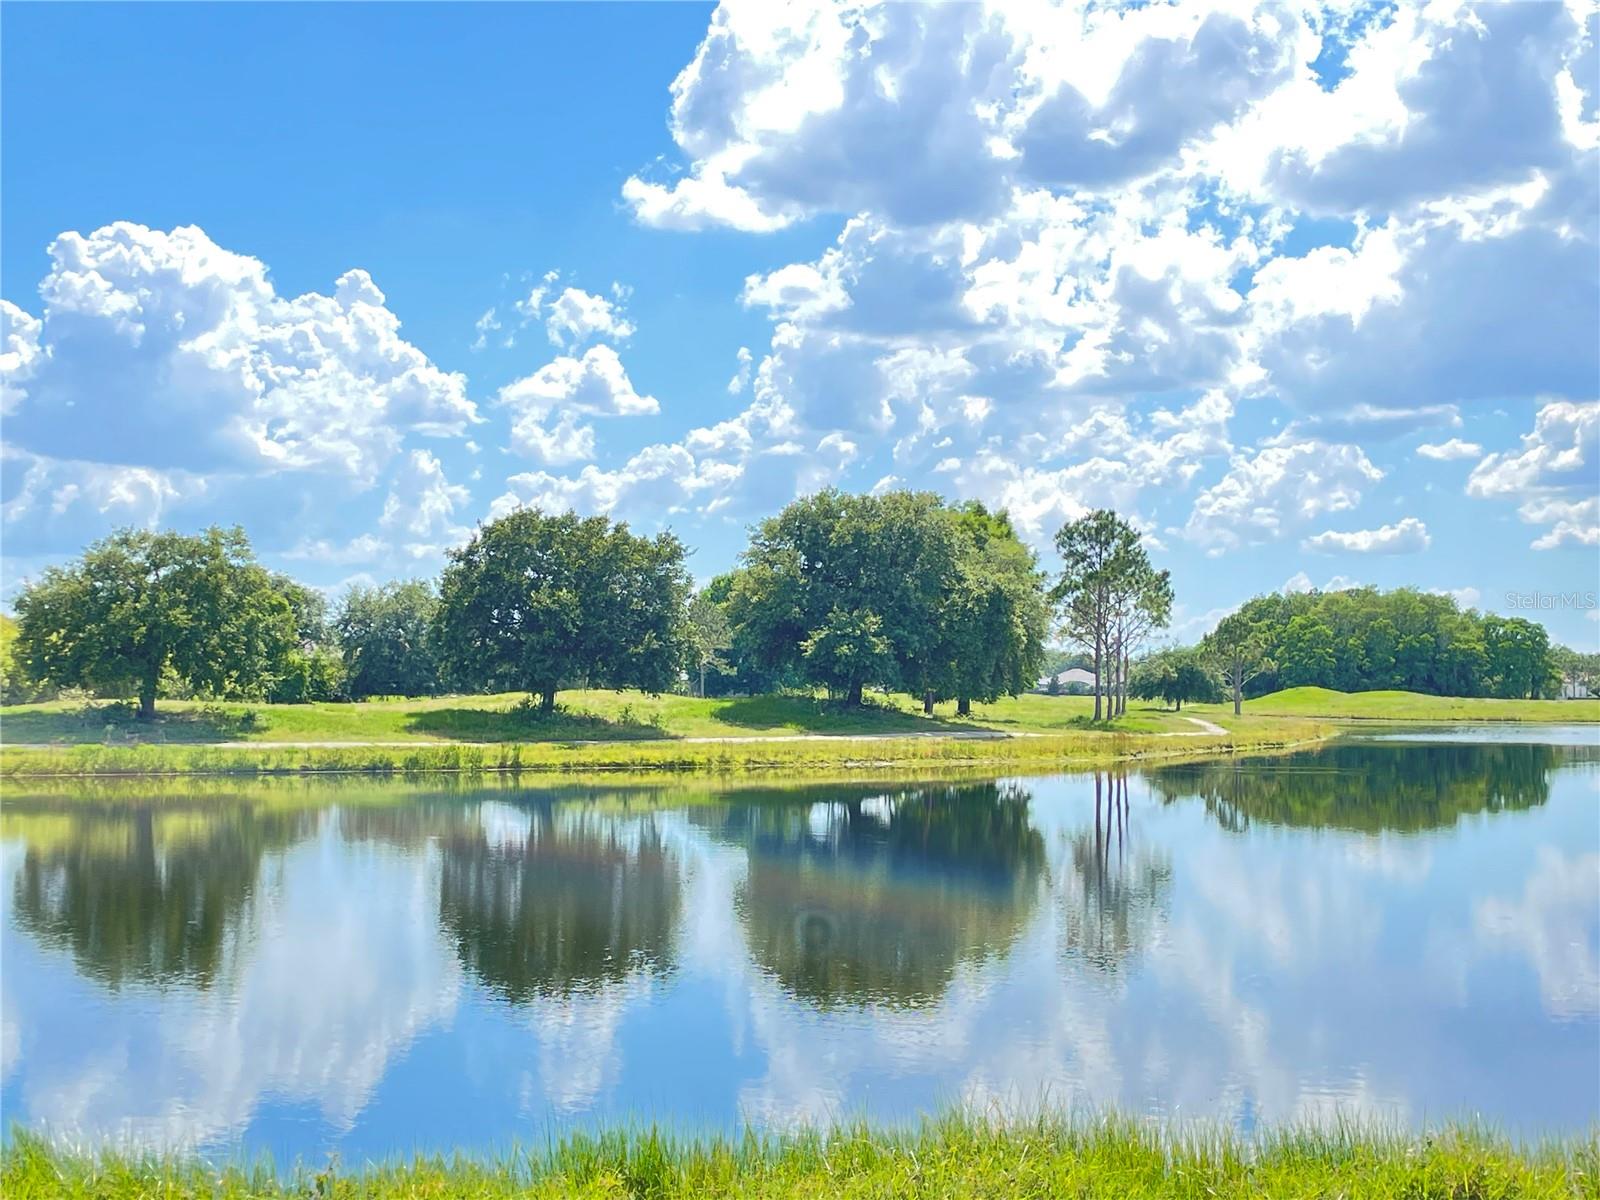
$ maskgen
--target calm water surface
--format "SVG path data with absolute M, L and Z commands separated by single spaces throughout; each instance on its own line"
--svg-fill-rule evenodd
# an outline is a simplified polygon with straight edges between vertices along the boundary
M 1240 1124 L 1346 1114 L 1413 1123 L 1473 1113 L 1525 1133 L 1588 1127 L 1600 1117 L 1600 736 L 1578 729 L 1467 740 L 1364 740 L 1274 759 L 1105 774 L 944 784 L 588 789 L 347 781 L 9 788 L 0 826 L 0 1101 L 3 1117 L 81 1140 L 355 1162 L 419 1148 L 495 1149 L 571 1126 L 653 1117 L 683 1128 L 781 1127 L 854 1115 L 901 1121 L 946 1103 L 1092 1105 Z

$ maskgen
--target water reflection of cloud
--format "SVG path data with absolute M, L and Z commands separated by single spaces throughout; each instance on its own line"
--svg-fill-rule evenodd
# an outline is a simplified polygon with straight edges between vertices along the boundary
M 195 1146 L 237 1136 L 268 1097 L 312 1105 L 335 1132 L 350 1129 L 395 1057 L 426 1028 L 450 1021 L 458 1000 L 461 970 L 436 929 L 437 863 L 433 857 L 406 858 L 371 847 L 355 853 L 338 852 L 329 828 L 282 856 L 280 882 L 262 895 L 252 952 L 212 989 L 174 988 L 122 1002 L 92 996 L 97 1019 L 77 1025 L 74 1039 L 52 1038 L 49 1057 L 35 1056 L 22 1086 L 30 1119 L 64 1136 L 142 1147 Z M 19 1017 L 31 1027 L 48 1022 L 46 1013 L 23 1010 Z
M 1481 941 L 1493 947 L 1510 946 L 1525 955 L 1537 976 L 1545 1010 L 1558 1018 L 1579 1018 L 1600 1015 L 1600 854 L 1567 855 L 1551 847 L 1539 847 L 1536 864 L 1517 901 L 1494 895 L 1478 902 L 1474 910 L 1474 928 Z
M 621 1118 L 678 1095 L 774 1129 L 865 1114 L 899 1120 L 950 1102 L 1024 1113 L 1049 1103 L 1253 1122 L 1453 1115 L 1468 1106 L 1513 1123 L 1565 1112 L 1506 1082 L 1569 1058 L 1600 1005 L 1600 859 L 1560 802 L 1404 836 L 1257 824 L 1244 834 L 1222 827 L 1201 803 L 1163 802 L 1135 781 L 1114 842 L 1095 834 L 1092 795 L 1082 777 L 1030 783 L 1035 795 L 1002 822 L 900 790 L 790 805 L 770 797 L 645 812 L 504 792 L 485 802 L 404 808 L 358 835 L 355 817 L 263 862 L 260 894 L 239 914 L 248 943 L 210 987 L 118 992 L 74 974 L 75 960 L 7 927 L 24 969 L 5 978 L 0 1070 L 25 1119 L 164 1145 L 231 1137 L 278 1104 L 310 1108 L 322 1128 L 382 1146 L 389 1105 L 411 1082 L 382 1087 L 410 1045 L 461 1017 L 457 1034 L 429 1042 L 428 1072 L 445 1071 L 492 1139 L 557 1119 Z M 830 917 L 841 932 L 825 953 L 896 958 L 808 975 L 788 954 L 794 895 Z M 706 1067 L 692 1088 L 662 1075 L 663 1053 L 645 1038 L 673 1037 L 688 1003 Z M 1506 1014 L 1526 1019 L 1516 1040 L 1494 1036 Z M 1569 1032 L 1539 1019 L 1540 996 Z

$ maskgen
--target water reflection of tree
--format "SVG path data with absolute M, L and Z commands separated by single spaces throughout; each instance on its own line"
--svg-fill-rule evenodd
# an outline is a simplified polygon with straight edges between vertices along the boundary
M 588 810 L 536 804 L 513 809 L 526 814 L 525 827 L 457 826 L 443 835 L 440 903 L 441 925 L 454 940 L 461 962 L 490 988 L 514 1003 L 540 997 L 565 998 L 625 979 L 633 971 L 665 973 L 674 965 L 674 932 L 681 904 L 681 873 L 675 857 L 667 850 L 653 819 L 628 823 Z
M 1043 841 L 1028 819 L 1029 794 L 1019 787 L 988 783 L 879 791 L 831 789 L 808 804 L 772 802 L 740 803 L 698 819 L 714 822 L 718 835 L 748 847 L 748 872 L 735 901 L 753 959 L 793 995 L 822 1007 L 876 1003 L 910 1007 L 938 1001 L 961 963 L 978 964 L 1007 952 L 1030 915 L 1044 867 Z
M 1146 776 L 1154 792 L 1166 803 L 1197 797 L 1225 829 L 1243 832 L 1252 821 L 1366 832 L 1424 830 L 1452 825 L 1463 814 L 1524 809 L 1543 804 L 1549 796 L 1549 772 L 1568 762 L 1600 760 L 1596 748 L 1541 745 L 1352 743 L 1273 759 L 1212 762 L 1153 770 Z
M 131 984 L 212 986 L 249 923 L 247 912 L 258 890 L 262 857 L 308 836 L 316 827 L 317 813 L 304 809 L 263 809 L 237 797 L 225 804 L 200 809 L 158 804 L 91 808 L 58 806 L 51 813 L 7 814 L 11 831 L 49 822 L 53 836 L 30 838 L 14 883 L 13 910 L 16 926 L 51 947 L 71 952 L 80 972 L 115 990 Z
M 1128 785 L 1126 773 L 1094 774 L 1094 826 L 1071 838 L 1071 871 L 1057 894 L 1062 916 L 1062 945 L 1064 953 L 1107 975 L 1119 974 L 1135 961 L 1165 923 L 1173 875 L 1170 859 L 1130 842 Z

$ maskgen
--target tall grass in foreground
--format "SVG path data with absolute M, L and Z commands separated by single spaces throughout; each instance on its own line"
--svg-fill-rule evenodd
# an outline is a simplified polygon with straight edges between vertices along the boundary
M 1594 1133 L 1526 1147 L 1478 1129 L 1450 1128 L 1422 1136 L 1340 1127 L 1325 1131 L 1293 1130 L 1246 1139 L 1219 1131 L 1181 1132 L 1119 1118 L 1084 1124 L 1051 1119 L 1007 1125 L 949 1116 L 907 1133 L 876 1132 L 861 1126 L 789 1137 L 681 1140 L 651 1129 L 569 1137 L 546 1148 L 490 1162 L 432 1157 L 351 1171 L 335 1165 L 276 1173 L 270 1166 L 213 1168 L 192 1160 L 81 1156 L 57 1151 L 38 1138 L 16 1133 L 0 1161 L 0 1191 L 7 1199 L 128 1200 L 151 1197 L 227 1200 L 321 1197 L 378 1200 L 418 1197 L 730 1198 L 885 1197 L 1129 1197 L 1183 1198 L 1276 1197 L 1404 1197 L 1410 1200 L 1492 1200 L 1594 1197 L 1600 1157 Z
M 1147 758 L 1192 757 L 1276 749 L 1312 741 L 1327 734 L 1329 727 L 1305 721 L 1265 720 L 1220 737 L 1102 732 L 987 738 L 846 738 L 713 742 L 509 743 L 458 745 L 221 748 L 200 745 L 74 746 L 45 749 L 0 747 L 0 776 L 140 775 L 210 773 L 246 775 L 346 771 L 407 773 L 432 771 L 623 772 L 696 771 L 731 774 L 771 771 L 846 771 L 894 769 L 932 765 L 1085 766 Z

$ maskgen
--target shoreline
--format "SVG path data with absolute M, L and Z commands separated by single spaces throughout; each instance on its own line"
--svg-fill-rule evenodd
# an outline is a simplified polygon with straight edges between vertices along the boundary
M 1323 1126 L 1287 1125 L 1245 1135 L 1211 1122 L 1162 1122 L 1123 1116 L 1040 1116 L 1005 1121 L 955 1112 L 908 1127 L 850 1124 L 786 1134 L 679 1136 L 655 1126 L 615 1125 L 594 1133 L 569 1133 L 483 1157 L 457 1151 L 397 1155 L 347 1171 L 334 1158 L 318 1169 L 300 1160 L 281 1170 L 264 1158 L 211 1161 L 196 1153 L 159 1155 L 61 1149 L 34 1132 L 13 1130 L 0 1148 L 0 1191 L 19 1200 L 56 1196 L 118 1200 L 157 1195 L 205 1200 L 243 1195 L 269 1200 L 306 1195 L 364 1197 L 373 1200 L 425 1195 L 500 1197 L 723 1197 L 1003 1195 L 1025 1197 L 1084 1195 L 1259 1197 L 1351 1195 L 1578 1197 L 1591 1194 L 1600 1150 L 1594 1130 L 1521 1141 L 1475 1124 L 1445 1123 L 1411 1131 L 1356 1121 Z
M 775 773 L 856 775 L 888 770 L 1023 770 L 1033 773 L 1108 767 L 1143 761 L 1199 760 L 1291 751 L 1338 736 L 1331 723 L 1275 719 L 1247 732 L 1234 731 L 1220 737 L 1199 730 L 1194 734 L 1098 732 L 1056 734 L 817 736 L 758 739 L 667 739 L 577 743 L 383 744 L 285 746 L 269 743 L 229 746 L 180 744 L 133 746 L 78 745 L 46 748 L 0 745 L 0 778 L 8 780 L 178 777 L 200 775 L 232 777 L 426 774 L 637 775 L 769 775 Z

